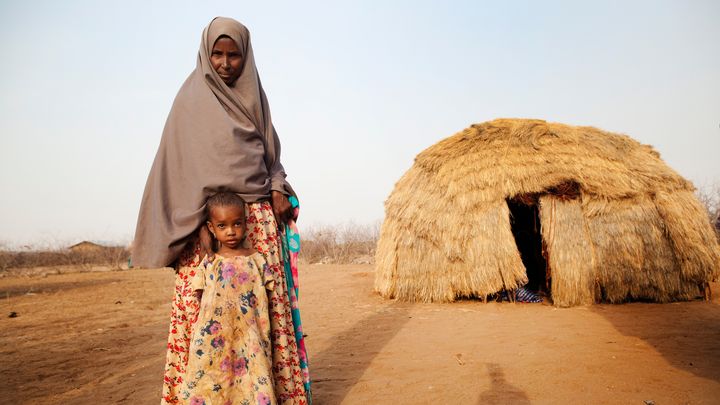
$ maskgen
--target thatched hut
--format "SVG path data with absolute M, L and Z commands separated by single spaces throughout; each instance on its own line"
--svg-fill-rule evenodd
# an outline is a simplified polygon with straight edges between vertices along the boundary
M 94 242 L 87 241 L 83 241 L 66 248 L 70 251 L 74 253 L 95 253 L 100 252 L 108 248 L 107 247 Z
M 385 204 L 386 214 L 377 248 L 375 289 L 383 296 L 412 301 L 447 302 L 462 297 L 485 297 L 529 283 L 549 292 L 555 305 L 567 306 L 604 302 L 616 303 L 631 300 L 664 302 L 696 298 L 720 272 L 720 248 L 702 205 L 694 195 L 694 186 L 666 165 L 655 150 L 628 137 L 589 127 L 576 127 L 537 120 L 501 119 L 472 126 L 434 145 L 417 155 L 414 165 L 400 179 Z

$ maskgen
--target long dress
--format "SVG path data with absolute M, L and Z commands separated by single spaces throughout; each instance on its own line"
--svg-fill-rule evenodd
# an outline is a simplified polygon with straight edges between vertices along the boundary
M 204 291 L 189 349 L 186 377 L 180 390 L 181 401 L 189 401 L 190 405 L 276 404 L 273 381 L 268 293 L 276 287 L 273 274 L 263 256 L 258 253 L 247 256 L 224 257 L 217 255 L 213 261 L 204 259 L 191 283 L 191 289 Z
M 275 281 L 273 290 L 268 292 L 268 299 L 272 352 L 272 366 L 276 400 L 281 404 L 308 404 L 308 398 L 305 388 L 291 312 L 292 308 L 281 260 L 280 243 L 276 224 L 269 201 L 248 204 L 246 209 L 247 233 L 245 240 L 246 247 L 254 249 L 264 257 Z M 193 245 L 179 258 L 172 306 L 163 389 L 161 404 L 177 404 L 188 403 L 181 398 L 180 391 L 184 382 L 188 377 L 187 370 L 189 350 L 194 326 L 198 318 L 199 304 L 193 293 L 192 281 L 200 261 L 197 245 Z

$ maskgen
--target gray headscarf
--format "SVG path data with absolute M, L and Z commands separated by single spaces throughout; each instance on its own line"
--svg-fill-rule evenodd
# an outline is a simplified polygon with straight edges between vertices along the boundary
M 169 265 L 176 259 L 190 237 L 204 221 L 203 212 L 207 197 L 219 191 L 235 191 L 249 203 L 269 198 L 272 189 L 288 195 L 295 193 L 285 179 L 286 175 L 280 161 L 280 143 L 271 119 L 270 109 L 259 78 L 247 28 L 233 19 L 217 17 L 204 29 L 196 67 L 185 82 L 176 97 L 165 126 L 159 148 L 147 181 L 140 209 L 133 246 L 133 264 L 139 267 L 161 267 Z M 229 88 L 209 63 L 212 49 L 219 36 L 227 36 L 234 40 L 242 54 L 243 62 L 242 71 L 236 82 Z

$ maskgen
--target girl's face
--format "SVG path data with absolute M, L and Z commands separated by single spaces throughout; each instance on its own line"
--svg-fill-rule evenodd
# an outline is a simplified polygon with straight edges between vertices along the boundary
M 227 85 L 230 86 L 238 79 L 242 71 L 243 59 L 235 41 L 227 37 L 220 37 L 215 43 L 211 52 L 210 61 L 213 68 Z
M 243 207 L 233 206 L 218 206 L 211 210 L 207 224 L 210 231 L 221 244 L 226 247 L 232 249 L 236 249 L 241 247 L 246 228 L 245 215 L 245 211 Z

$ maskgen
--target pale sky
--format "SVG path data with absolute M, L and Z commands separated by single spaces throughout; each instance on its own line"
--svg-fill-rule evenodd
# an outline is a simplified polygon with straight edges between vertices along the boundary
M 701 188 L 720 181 L 720 2 L 716 1 L 308 1 L 245 2 L 241 1 L 0 1 L 0 191 L 0 243 L 7 246 L 67 244 L 86 239 L 127 243 L 132 239 L 143 188 L 159 142 L 164 122 L 178 88 L 195 66 L 202 28 L 215 16 L 224 15 L 243 21 L 250 30 L 258 67 L 282 144 L 282 161 L 301 202 L 300 226 L 375 223 L 383 218 L 383 202 L 418 152 L 467 126 L 500 117 L 535 118 L 620 132 L 655 147 L 670 166 Z

